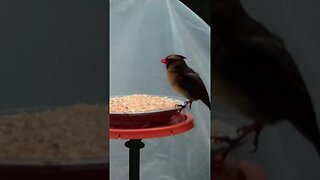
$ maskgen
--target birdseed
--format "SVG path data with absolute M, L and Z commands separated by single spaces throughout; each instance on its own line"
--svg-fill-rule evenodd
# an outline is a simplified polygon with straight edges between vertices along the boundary
M 127 96 L 111 97 L 110 102 L 110 112 L 122 113 L 139 112 L 155 111 L 160 110 L 167 110 L 176 108 L 176 104 L 177 105 L 182 103 L 178 100 L 173 99 L 166 97 L 157 96 L 151 95 L 135 94 Z
M 0 161 L 25 160 L 56 161 L 64 161 L 87 159 L 108 159 L 108 147 L 107 124 L 106 105 L 77 104 L 72 106 L 62 107 L 45 111 L 33 112 L 21 112 L 13 114 L 0 115 Z

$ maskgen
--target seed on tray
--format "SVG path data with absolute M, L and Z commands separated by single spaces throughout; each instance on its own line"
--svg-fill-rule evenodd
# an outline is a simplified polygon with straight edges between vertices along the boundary
M 142 112 L 160 110 L 165 110 L 172 109 L 176 108 L 176 105 L 182 103 L 178 100 L 173 99 L 166 97 L 157 96 L 151 95 L 138 94 L 135 94 L 126 96 L 111 97 L 110 102 L 110 112 L 126 113 L 133 112 Z
M 66 162 L 74 160 L 91 159 L 108 159 L 108 140 L 106 131 L 108 120 L 106 114 L 106 105 L 98 104 L 77 104 L 70 106 L 35 112 L 20 112 L 0 115 L 0 161 L 7 161 L 16 160 L 23 161 L 33 160 L 42 161 L 57 161 Z

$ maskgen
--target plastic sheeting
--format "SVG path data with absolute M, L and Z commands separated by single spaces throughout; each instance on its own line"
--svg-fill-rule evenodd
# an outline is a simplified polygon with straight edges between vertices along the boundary
M 200 74 L 207 88 L 210 93 L 210 28 L 207 24 L 183 4 L 177 0 L 110 0 L 110 95 L 128 95 L 138 93 L 159 95 L 178 96 L 171 88 L 168 83 L 166 77 L 166 69 L 164 65 L 160 63 L 160 59 L 170 54 L 180 54 L 187 57 L 187 64 Z M 142 180 L 205 180 L 210 179 L 210 112 L 206 106 L 199 101 L 193 103 L 191 112 L 194 116 L 195 120 L 195 128 L 190 131 L 180 135 L 155 139 L 150 139 L 142 140 L 145 144 L 145 148 L 141 149 L 141 165 L 140 173 Z M 125 140 L 111 140 L 110 145 L 110 173 L 111 180 L 128 180 L 128 149 L 124 146 Z

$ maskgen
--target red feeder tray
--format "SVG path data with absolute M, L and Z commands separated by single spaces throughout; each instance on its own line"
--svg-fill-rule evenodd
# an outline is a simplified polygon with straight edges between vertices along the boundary
M 177 121 L 179 121 L 180 116 L 179 115 L 178 108 L 176 109 L 167 110 L 159 111 L 153 111 L 146 113 L 130 113 L 126 114 L 114 113 L 110 113 L 110 128 L 119 129 L 136 129 L 147 128 L 163 126 L 171 124 Z
M 170 125 L 175 124 L 175 123 L 180 121 L 181 117 L 179 111 L 180 110 L 181 110 L 180 106 L 175 108 L 166 110 L 157 110 L 142 112 L 133 112 L 123 113 L 111 112 L 109 118 L 110 116 L 110 120 L 109 124 L 111 129 L 139 129 L 157 127 Z M 183 104 L 184 102 L 180 99 L 176 97 L 171 97 L 165 96 L 171 99 L 179 101 L 178 102 L 178 104 Z M 122 97 L 120 96 L 115 96 L 118 97 Z
M 170 122 L 165 125 L 155 126 L 160 124 L 155 123 L 151 125 L 153 125 L 154 126 L 148 128 L 128 129 L 126 125 L 125 128 L 112 128 L 110 125 L 110 132 L 109 134 L 110 138 L 115 139 L 137 139 L 156 138 L 161 137 L 170 136 L 182 133 L 187 131 L 193 128 L 194 127 L 194 123 L 193 116 L 189 113 L 182 113 L 178 114 L 174 114 L 170 117 L 169 121 L 167 120 L 166 122 Z M 156 115 L 152 115 L 148 118 L 154 117 Z M 109 122 L 113 121 L 112 117 Z M 143 118 L 147 118 L 149 116 L 145 115 L 146 117 Z
M 193 116 L 189 113 L 179 112 L 180 108 L 169 110 L 157 111 L 142 113 L 120 114 L 110 113 L 110 119 L 109 137 L 112 139 L 130 139 L 124 145 L 129 148 L 129 180 L 139 180 L 140 178 L 139 172 L 140 164 L 140 149 L 144 147 L 144 143 L 140 140 L 148 138 L 157 138 L 179 134 L 188 131 L 194 127 L 194 123 Z

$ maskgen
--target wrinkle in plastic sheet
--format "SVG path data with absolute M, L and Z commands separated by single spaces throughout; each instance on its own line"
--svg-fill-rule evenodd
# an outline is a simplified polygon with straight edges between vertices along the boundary
M 110 0 L 110 95 L 128 95 L 136 93 L 175 96 L 181 97 L 172 90 L 166 79 L 166 70 L 163 64 L 160 63 L 161 58 L 173 53 L 177 54 L 181 54 L 187 57 L 187 64 L 200 74 L 209 92 L 210 92 L 210 29 L 207 24 L 183 4 L 177 0 Z M 179 135 L 154 139 L 144 139 L 145 146 L 140 152 L 140 173 L 141 179 L 166 180 L 205 180 L 210 179 L 210 112 L 207 107 L 199 101 L 193 103 L 192 109 L 189 111 L 194 115 L 195 123 L 195 127 L 190 131 Z M 128 180 L 128 149 L 124 146 L 125 140 L 110 140 L 110 176 L 111 180 Z

